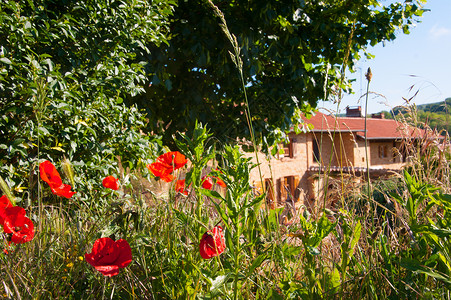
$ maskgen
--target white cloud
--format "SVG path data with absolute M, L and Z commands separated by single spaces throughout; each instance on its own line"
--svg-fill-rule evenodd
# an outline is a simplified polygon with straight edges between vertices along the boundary
M 434 25 L 429 31 L 430 34 L 432 38 L 436 39 L 445 37 L 446 36 L 451 36 L 451 28 L 442 27 L 440 26 Z

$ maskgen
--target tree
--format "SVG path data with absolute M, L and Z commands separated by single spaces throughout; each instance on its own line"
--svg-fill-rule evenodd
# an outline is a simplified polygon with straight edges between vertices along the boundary
M 86 183 L 90 179 L 90 185 L 110 171 L 117 172 L 117 156 L 121 157 L 124 166 L 133 167 L 141 160 L 151 157 L 150 147 L 159 140 L 142 134 L 146 124 L 145 114 L 132 105 L 127 108 L 122 99 L 142 92 L 146 77 L 143 68 L 144 63 L 138 59 L 149 52 L 149 46 L 157 46 L 167 41 L 168 27 L 167 17 L 171 14 L 174 3 L 170 0 L 156 3 L 144 0 L 126 1 L 95 0 L 91 1 L 66 0 L 62 1 L 46 0 L 26 1 L 6 0 L 0 4 L 0 130 L 0 175 L 10 180 L 9 185 L 17 188 L 26 180 L 39 159 L 61 160 L 64 156 L 79 167 L 80 181 Z
M 394 40 L 399 29 L 409 34 L 409 28 L 423 12 L 422 5 L 426 0 L 410 0 L 384 5 L 375 0 L 335 0 L 313 1 L 302 0 L 290 1 L 231 0 L 215 2 L 218 8 L 224 13 L 230 32 L 236 36 L 243 65 L 244 82 L 249 99 L 249 106 L 254 127 L 259 142 L 272 144 L 299 121 L 299 112 L 309 113 L 315 108 L 319 99 L 337 99 L 341 91 L 348 91 L 350 85 L 344 76 L 346 67 L 352 70 L 355 61 L 360 58 L 361 53 L 370 56 L 366 51 L 369 46 L 385 41 Z M 171 38 L 168 45 L 153 47 L 148 55 L 146 68 L 149 78 L 149 85 L 145 87 L 145 93 L 129 98 L 129 103 L 137 103 L 146 109 L 151 120 L 150 129 L 163 134 L 167 143 L 175 132 L 189 130 L 196 121 L 207 123 L 216 137 L 224 141 L 250 137 L 244 113 L 243 89 L 237 69 L 230 57 L 229 51 L 235 51 L 220 26 L 221 21 L 215 14 L 207 0 L 179 1 L 170 22 Z

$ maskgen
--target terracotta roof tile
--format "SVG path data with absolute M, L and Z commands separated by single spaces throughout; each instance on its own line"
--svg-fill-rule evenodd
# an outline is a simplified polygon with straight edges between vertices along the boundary
M 367 118 L 367 139 L 391 139 L 414 138 L 419 138 L 425 135 L 425 130 L 406 125 L 395 120 L 391 119 L 385 119 Z M 315 116 L 313 116 L 309 119 L 303 117 L 304 122 L 313 125 L 312 132 L 317 132 L 328 131 L 333 132 L 334 130 L 338 132 L 354 132 L 363 139 L 365 135 L 365 118 L 357 117 L 337 117 L 317 112 Z

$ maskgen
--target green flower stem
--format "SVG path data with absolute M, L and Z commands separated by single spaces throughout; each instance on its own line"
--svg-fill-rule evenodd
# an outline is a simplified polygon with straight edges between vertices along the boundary
M 371 70 L 369 67 L 366 75 L 365 75 L 367 79 L 367 88 L 365 102 L 365 126 L 364 124 L 365 130 L 365 151 L 367 170 L 367 187 L 368 201 L 370 200 L 371 196 L 370 172 L 369 167 L 368 143 L 367 134 L 367 114 L 368 100 L 369 88 L 372 76 Z

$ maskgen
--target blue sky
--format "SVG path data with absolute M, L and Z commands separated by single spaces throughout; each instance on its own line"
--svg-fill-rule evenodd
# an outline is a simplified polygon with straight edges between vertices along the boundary
M 418 93 L 411 101 L 417 105 L 442 101 L 446 98 L 451 97 L 451 0 L 429 0 L 423 8 L 431 10 L 424 13 L 420 23 L 413 27 L 408 36 L 399 31 L 395 40 L 384 45 L 380 44 L 367 50 L 376 57 L 368 61 L 365 57 L 357 63 L 355 73 L 347 73 L 348 77 L 357 79 L 353 86 L 355 94 L 344 96 L 339 107 L 341 112 L 348 106 L 362 105 L 363 110 L 365 102 L 363 98 L 359 101 L 360 96 L 365 93 L 367 82 L 364 76 L 369 66 L 372 70 L 373 76 L 370 86 L 370 95 L 368 101 L 368 113 L 372 113 L 390 109 L 396 106 L 405 104 L 403 97 L 408 99 Z M 317 107 L 324 107 L 334 111 L 338 110 L 336 104 L 320 102 Z

